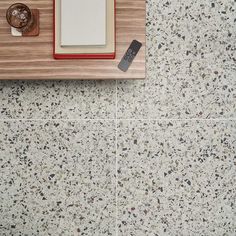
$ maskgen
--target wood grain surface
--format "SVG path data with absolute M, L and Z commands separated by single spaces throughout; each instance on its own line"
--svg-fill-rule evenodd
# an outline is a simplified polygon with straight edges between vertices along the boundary
M 10 28 L 6 21 L 5 16 L 7 8 L 12 4 L 16 2 L 15 0 L 0 0 L 0 80 L 27 79 L 145 79 L 145 35 L 146 7 L 145 0 L 116 0 L 116 38 L 117 42 L 116 47 L 116 60 L 53 60 L 53 0 L 24 0 L 18 1 L 26 4 L 31 8 L 38 8 L 40 11 L 40 35 L 37 37 L 12 37 L 10 33 Z M 143 46 L 128 72 L 122 72 L 116 67 L 133 39 L 135 39 L 143 43 Z

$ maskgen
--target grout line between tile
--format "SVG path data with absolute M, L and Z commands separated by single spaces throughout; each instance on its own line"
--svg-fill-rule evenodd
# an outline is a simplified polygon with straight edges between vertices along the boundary
M 115 195 L 116 207 L 116 215 L 115 219 L 116 217 L 115 223 L 116 221 L 115 231 L 115 235 L 118 236 L 118 136 L 117 138 L 118 132 L 118 100 L 118 82 L 116 79 L 116 98 L 115 100 L 116 104 L 115 109 L 116 113 L 115 111 L 115 141 L 116 151 L 115 149 L 116 155 L 115 154 L 116 162 L 115 167 L 116 185 L 115 189 L 116 197 Z
M 77 119 L 0 119 L 0 121 L 57 121 L 55 122 L 64 121 L 66 122 L 67 121 L 112 121 L 116 120 L 115 118 L 107 119 L 109 118 L 99 119 L 82 119 L 84 118 L 80 119 L 81 118 Z
M 117 121 L 115 122 L 124 121 L 236 121 L 236 118 L 218 119 L 204 119 L 198 118 L 200 119 L 195 118 L 191 119 L 176 119 L 172 118 L 166 119 L 159 118 L 161 119 L 152 119 L 144 118 L 146 119 L 141 118 L 129 119 L 121 119 L 117 118 L 117 111 L 116 113 L 116 118 L 107 119 L 109 118 L 99 119 L 61 119 L 0 119 L 0 121 L 57 121 L 55 122 L 63 121 L 67 122 L 68 121 Z M 117 104 L 116 106 L 116 111 L 117 109 Z
M 116 120 L 123 121 L 235 121 L 236 119 L 236 118 L 220 119 L 202 119 L 198 118 L 200 119 L 195 118 L 191 119 L 176 119 L 172 118 L 166 119 L 159 118 L 161 119 L 151 119 L 147 118 L 143 119 L 142 118 L 140 119 L 136 118 L 138 119 L 118 119 Z

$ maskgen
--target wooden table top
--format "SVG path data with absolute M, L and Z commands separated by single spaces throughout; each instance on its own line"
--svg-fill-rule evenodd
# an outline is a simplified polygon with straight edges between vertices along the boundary
M 15 0 L 0 0 L 0 80 L 23 79 L 145 79 L 145 50 L 146 46 L 145 39 L 146 32 L 145 28 L 146 16 L 146 7 L 145 0 L 116 0 L 116 37 L 117 43 L 116 56 L 116 60 L 57 60 L 53 59 L 53 0 L 26 0 L 18 1 L 27 4 L 31 8 L 38 8 L 40 11 L 40 35 L 37 37 L 13 37 L 10 33 L 10 28 L 6 21 L 5 16 L 6 11 L 9 6 L 17 1 Z M 133 39 L 135 39 L 143 43 L 143 46 L 135 59 L 128 72 L 122 72 L 116 67 Z

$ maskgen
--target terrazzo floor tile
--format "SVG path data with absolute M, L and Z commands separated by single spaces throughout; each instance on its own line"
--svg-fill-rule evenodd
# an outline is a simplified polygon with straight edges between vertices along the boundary
M 27 164 L 25 160 L 25 156 L 22 153 L 23 149 L 18 149 L 18 151 L 13 154 L 16 144 L 24 140 L 18 136 L 20 136 L 19 131 L 9 134 L 9 125 L 5 124 L 4 126 L 1 126 L 0 133 L 0 236 L 17 235 L 22 235 L 25 218 L 26 208 L 25 210 L 26 203 L 26 199 L 27 173 L 26 168 Z
M 181 119 L 198 118 L 236 118 L 236 50 L 235 46 L 236 34 L 235 22 L 236 2 L 231 0 L 219 1 L 184 1 L 180 0 L 170 1 L 162 1 L 148 0 L 147 25 L 147 81 L 121 81 L 118 85 L 118 117 L 126 119 L 142 119 L 177 118 Z
M 73 122 L 33 121 L 0 121 L 0 139 L 1 183 L 1 202 L 0 219 L 4 219 L 0 225 L 1 235 L 38 235 L 42 236 L 49 235 L 84 235 L 88 236 L 101 235 L 115 235 L 115 172 L 116 154 L 114 121 L 77 121 Z
M 213 121 L 173 121 L 120 121 L 118 127 L 118 227 L 119 235 L 139 236 L 176 235 L 210 235 L 236 235 L 236 230 L 235 216 L 236 212 L 235 204 L 236 194 L 236 121 L 223 121 L 219 122 Z
M 95 119 L 111 119 L 115 118 L 116 85 L 116 81 L 0 81 L 0 119 Z

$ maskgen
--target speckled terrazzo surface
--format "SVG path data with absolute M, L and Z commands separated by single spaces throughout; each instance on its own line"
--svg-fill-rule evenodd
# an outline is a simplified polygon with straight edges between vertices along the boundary
M 120 235 L 235 235 L 236 224 L 235 219 L 235 203 L 236 191 L 235 187 L 236 175 L 235 159 L 236 149 L 236 122 L 188 121 L 167 121 L 163 122 L 155 121 L 123 121 L 119 123 L 118 142 L 118 199 L 119 211 L 118 224 Z
M 146 236 L 179 235 L 187 236 L 236 235 L 236 65 L 236 0 L 147 0 L 147 81 L 4 81 L 0 82 L 0 236 L 21 236 L 25 235 L 54 236 Z

